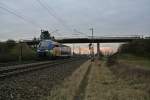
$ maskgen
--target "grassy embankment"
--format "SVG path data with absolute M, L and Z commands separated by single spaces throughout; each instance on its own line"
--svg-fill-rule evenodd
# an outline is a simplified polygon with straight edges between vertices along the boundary
M 120 79 L 125 81 L 128 86 L 130 86 L 131 89 L 137 90 L 142 93 L 141 96 L 142 98 L 140 99 L 139 97 L 139 100 L 149 100 L 150 96 L 150 83 L 149 85 L 150 81 L 150 62 L 149 62 L 150 60 L 147 58 L 136 56 L 134 56 L 130 54 L 126 54 L 122 55 L 119 55 L 113 59 L 113 57 L 108 59 L 113 61 L 108 61 L 109 64 L 108 65 L 107 63 L 108 67 L 116 77 L 119 80 Z M 133 100 L 135 99 L 130 99 Z
M 150 97 L 150 63 L 150 58 L 149 53 L 150 55 L 149 49 L 150 51 L 150 46 L 148 45 L 150 40 L 141 40 L 136 41 L 133 41 L 133 42 L 122 45 L 119 49 L 119 53 L 111 56 L 108 58 L 107 65 L 108 67 L 118 79 L 120 79 L 125 80 L 128 85 L 130 85 L 131 88 L 136 89 L 140 91 L 145 91 L 143 92 L 144 94 L 142 95 L 147 95 L 149 99 Z M 147 100 L 147 98 L 142 98 L 144 99 L 138 99 L 141 100 Z
M 119 54 L 117 54 L 117 57 L 120 62 L 133 65 L 135 66 L 148 67 L 146 68 L 150 67 L 150 44 L 149 46 L 150 42 L 150 39 L 144 39 L 146 40 L 141 39 L 143 40 L 135 40 L 131 42 L 124 44 L 121 45 L 119 49 Z
M 88 84 L 86 89 L 85 98 L 84 100 L 149 100 L 150 98 L 148 91 L 147 90 L 149 89 L 144 89 L 146 85 L 146 83 L 144 84 L 139 84 L 135 83 L 131 84 L 132 80 L 125 80 L 124 78 L 120 78 L 118 74 L 114 71 L 118 69 L 113 70 L 105 64 L 105 61 L 102 61 L 100 65 L 93 63 L 91 71 L 89 78 Z M 148 87 L 148 84 L 147 85 Z
M 149 69 L 150 69 L 150 44 L 149 46 L 150 42 L 150 39 L 143 40 L 143 39 L 141 40 L 137 40 L 124 44 L 122 44 L 118 50 L 118 53 L 115 54 L 110 56 L 108 59 L 108 65 L 112 65 L 116 63 L 116 62 L 121 65 L 121 64 L 124 65 L 129 66 L 133 68 Z
M 149 69 L 150 69 L 150 58 L 142 57 L 129 54 L 121 54 L 120 56 L 119 54 L 117 60 L 118 58 L 118 62 L 130 65 L 134 67 L 142 68 L 146 69 L 144 68 Z
M 34 49 L 30 48 L 27 44 L 23 43 L 19 44 L 21 43 L 17 43 L 14 41 L 10 40 L 6 42 L 0 42 L 0 63 L 13 62 L 18 62 L 19 60 L 20 52 L 22 47 L 22 61 L 35 60 L 36 58 L 36 53 Z

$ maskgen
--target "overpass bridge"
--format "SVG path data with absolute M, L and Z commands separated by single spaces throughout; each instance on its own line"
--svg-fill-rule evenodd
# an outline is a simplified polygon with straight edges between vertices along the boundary
M 89 37 L 90 38 L 69 38 L 55 39 L 54 41 L 61 43 L 69 43 L 67 44 L 72 43 L 119 43 L 126 42 L 130 42 L 134 40 L 141 39 L 140 37 L 93 37 L 93 39 Z M 40 40 L 24 40 L 23 42 L 28 44 L 29 45 L 35 45 L 39 44 Z
M 68 38 L 60 39 L 56 39 L 57 42 L 62 43 L 117 43 L 126 42 L 130 42 L 137 39 L 140 39 L 140 37 L 95 37 L 91 38 Z
M 130 42 L 134 40 L 138 40 L 143 38 L 141 38 L 136 36 L 134 37 L 95 37 L 91 38 L 93 37 L 85 38 L 67 38 L 59 39 L 55 39 L 56 42 L 63 43 L 69 43 L 67 44 L 72 43 L 97 43 L 97 54 L 100 55 L 100 43 L 119 43 L 126 42 Z M 32 46 L 37 47 L 38 43 L 39 45 L 40 40 L 26 40 L 22 42 L 28 43 L 27 44 Z

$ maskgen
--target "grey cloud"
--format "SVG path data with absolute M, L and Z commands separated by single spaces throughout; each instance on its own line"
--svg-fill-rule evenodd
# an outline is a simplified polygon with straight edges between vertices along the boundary
M 120 35 L 133 35 L 138 33 L 142 35 L 149 34 L 150 32 L 150 27 L 149 29 L 150 24 L 149 19 L 150 21 L 150 1 L 148 0 L 40 0 L 45 2 L 45 4 L 50 6 L 50 8 L 51 12 L 63 20 L 65 24 L 67 24 L 72 30 L 75 28 L 80 30 L 85 33 L 90 34 L 89 28 L 94 26 L 95 31 L 95 35 L 101 35 L 101 36 L 105 35 L 114 36 L 119 34 Z M 6 4 L 7 6 L 16 10 L 18 14 L 26 16 L 28 20 L 29 19 L 32 20 L 37 23 L 40 27 L 49 29 L 51 31 L 57 29 L 59 29 L 61 34 L 65 33 L 73 33 L 73 31 L 72 31 L 66 27 L 63 26 L 57 19 L 52 16 L 50 16 L 46 10 L 40 6 L 36 0 L 2 0 L 1 2 Z M 19 38 L 23 36 L 31 38 L 33 36 L 38 36 L 40 32 L 40 28 L 32 26 L 31 24 L 20 19 L 0 9 L 0 23 L 1 21 L 0 28 L 0 39 L 7 39 L 7 37 L 14 38 Z M 22 33 L 29 33 L 31 34 L 22 35 Z M 0 4 L 0 6 L 4 6 L 2 5 Z M 71 36 L 71 34 L 70 35 L 67 36 Z

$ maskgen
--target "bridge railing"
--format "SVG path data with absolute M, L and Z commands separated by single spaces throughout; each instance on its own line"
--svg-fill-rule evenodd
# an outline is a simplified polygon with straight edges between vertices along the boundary
M 136 35 L 138 36 L 125 36 L 123 37 L 119 36 L 121 37 L 116 36 L 110 37 L 98 36 L 94 36 L 93 39 L 139 39 L 143 37 Z M 90 36 L 87 38 L 91 39 L 93 37 Z

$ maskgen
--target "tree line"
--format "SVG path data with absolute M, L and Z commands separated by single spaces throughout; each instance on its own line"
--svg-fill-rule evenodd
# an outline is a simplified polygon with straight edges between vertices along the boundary
M 139 40 L 135 40 L 131 42 L 123 44 L 120 46 L 118 52 L 121 53 L 125 53 L 132 54 L 137 56 L 150 57 L 150 39 L 143 39 Z

